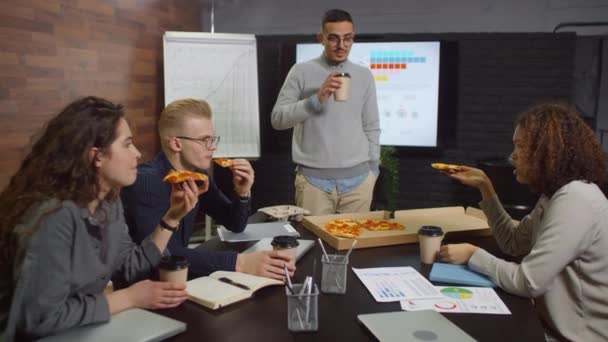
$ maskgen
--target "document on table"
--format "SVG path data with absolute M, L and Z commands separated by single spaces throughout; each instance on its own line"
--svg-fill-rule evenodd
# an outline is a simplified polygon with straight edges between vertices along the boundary
M 441 293 L 441 297 L 437 298 L 415 299 L 409 299 L 401 301 L 401 309 L 407 311 L 430 310 L 434 310 L 438 312 L 457 313 L 473 313 L 492 314 L 509 315 L 511 313 L 504 303 L 492 288 L 449 286 L 436 286 L 435 288 Z
M 441 297 L 441 295 L 435 287 L 415 269 L 411 267 L 386 267 L 382 268 L 374 268 L 360 269 L 352 268 L 353 271 L 370 292 L 376 301 L 381 302 L 391 302 L 409 299 L 434 298 Z

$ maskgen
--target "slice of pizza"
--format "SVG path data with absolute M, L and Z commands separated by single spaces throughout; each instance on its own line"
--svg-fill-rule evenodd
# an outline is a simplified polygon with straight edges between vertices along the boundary
M 208 176 L 204 174 L 196 172 L 183 170 L 175 170 L 171 169 L 164 178 L 163 181 L 173 184 L 179 184 L 190 179 L 197 181 L 201 181 L 203 182 L 208 180 Z
M 355 221 L 348 219 L 337 219 L 329 222 L 325 224 L 325 230 L 336 237 L 340 237 L 354 239 L 358 238 L 362 231 L 360 226 Z
M 365 219 L 363 220 L 359 220 L 356 222 L 364 228 L 371 231 L 379 231 L 396 230 L 400 230 L 404 229 L 404 226 L 398 223 L 383 219 Z
M 462 170 L 462 166 L 454 164 L 436 163 L 432 163 L 431 166 L 436 169 L 442 171 L 458 171 Z
M 228 167 L 232 166 L 232 160 L 225 158 L 218 158 L 214 159 L 214 162 L 222 167 Z

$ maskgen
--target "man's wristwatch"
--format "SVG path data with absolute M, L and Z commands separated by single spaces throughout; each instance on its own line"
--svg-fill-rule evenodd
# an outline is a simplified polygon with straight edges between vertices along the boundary
M 174 227 L 165 222 L 164 219 L 161 219 L 160 224 L 159 222 L 160 227 L 166 230 L 168 230 L 174 233 L 178 230 L 179 226 L 179 225 Z

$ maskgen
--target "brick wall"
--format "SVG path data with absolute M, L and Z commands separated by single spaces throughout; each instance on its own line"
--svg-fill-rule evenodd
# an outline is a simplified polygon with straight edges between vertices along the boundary
M 431 169 L 428 164 L 437 160 L 474 165 L 481 159 L 508 156 L 512 148 L 513 124 L 518 112 L 533 104 L 546 99 L 558 99 L 567 100 L 571 97 L 574 51 L 576 37 L 571 34 L 556 35 L 550 34 L 445 34 L 441 35 L 408 35 L 402 37 L 413 40 L 432 39 L 456 43 L 458 57 L 452 67 L 457 68 L 456 113 L 455 141 L 442 151 L 429 153 L 403 150 L 400 157 L 400 193 L 397 204 L 400 209 L 455 205 L 473 205 L 480 199 L 477 192 L 456 183 Z M 260 81 L 260 105 L 262 148 L 262 157 L 254 163 L 256 174 L 254 208 L 283 203 L 293 203 L 293 193 L 294 166 L 291 160 L 291 131 L 275 132 L 270 125 L 270 113 L 285 76 L 291 65 L 286 65 L 285 60 L 294 60 L 293 51 L 286 46 L 311 37 L 305 36 L 260 36 L 258 40 L 258 54 Z M 383 207 L 383 196 L 376 186 L 375 206 Z
M 97 95 L 125 105 L 137 143 L 147 159 L 154 155 L 158 148 L 155 125 L 157 116 L 163 106 L 162 49 L 162 33 L 167 30 L 197 31 L 200 27 L 200 3 L 186 0 L 143 1 L 139 0 L 5 0 L 0 3 L 0 146 L 2 153 L 0 160 L 0 189 L 5 186 L 30 146 L 30 136 L 41 128 L 44 123 L 70 101 L 85 95 Z

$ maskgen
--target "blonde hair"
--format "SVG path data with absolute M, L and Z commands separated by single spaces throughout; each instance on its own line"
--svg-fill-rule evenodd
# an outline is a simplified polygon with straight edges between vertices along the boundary
M 179 134 L 188 118 L 200 118 L 211 119 L 212 115 L 210 106 L 205 100 L 201 100 L 190 98 L 186 98 L 173 101 L 165 107 L 160 116 L 158 126 L 159 133 L 162 146 L 164 147 L 167 139 L 165 138 Z

